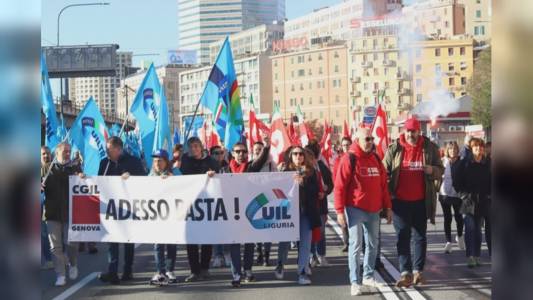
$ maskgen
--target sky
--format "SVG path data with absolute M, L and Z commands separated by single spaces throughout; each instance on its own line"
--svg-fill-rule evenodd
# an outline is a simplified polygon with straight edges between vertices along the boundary
M 178 0 L 106 0 L 111 4 L 104 6 L 95 6 L 73 7 L 69 8 L 62 13 L 60 21 L 60 45 L 107 44 L 114 43 L 120 46 L 119 51 L 134 51 L 133 64 L 137 67 L 142 59 L 154 61 L 157 66 L 165 63 L 167 50 L 176 49 L 178 45 L 178 33 L 177 6 Z M 44 0 L 42 4 L 41 35 L 41 45 L 46 46 L 57 45 L 57 15 L 63 7 L 70 4 L 94 2 L 103 2 L 99 0 L 74 1 L 62 0 Z M 289 20 L 306 14 L 319 7 L 330 6 L 342 2 L 342 0 L 286 0 L 286 15 Z

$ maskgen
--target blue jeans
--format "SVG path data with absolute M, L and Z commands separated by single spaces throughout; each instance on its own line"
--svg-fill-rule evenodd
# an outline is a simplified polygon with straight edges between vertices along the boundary
M 50 248 L 50 244 L 48 236 L 48 232 L 46 224 L 44 221 L 41 221 L 41 256 L 43 261 L 45 262 L 52 261 L 52 256 Z
M 124 262 L 123 273 L 131 273 L 132 269 L 134 254 L 134 243 L 110 243 L 108 253 L 108 272 L 116 274 L 118 272 L 119 254 L 119 245 L 124 245 Z
M 481 252 L 482 236 L 482 219 L 485 219 L 485 237 L 487 245 L 489 251 L 489 255 L 491 255 L 491 240 L 490 219 L 483 216 L 479 214 L 471 215 L 473 214 L 465 214 L 464 217 L 465 232 L 465 236 L 466 256 L 468 257 L 472 256 L 476 257 L 480 257 Z
M 303 273 L 305 268 L 309 262 L 311 244 L 312 236 L 312 230 L 310 224 L 309 218 L 304 215 L 300 215 L 300 238 L 298 250 L 298 267 L 297 271 L 299 276 Z M 278 265 L 283 266 L 286 262 L 290 245 L 290 242 L 280 242 L 278 248 Z
M 156 268 L 159 272 L 159 273 L 163 274 L 167 272 L 174 272 L 177 250 L 177 245 L 173 244 L 155 244 L 154 246 L 155 254 L 155 258 Z M 165 247 L 167 251 L 167 257 L 165 261 Z
M 241 244 L 230 244 L 230 253 L 232 262 L 231 265 L 231 271 L 233 275 L 242 275 L 241 253 Z M 254 250 L 255 244 L 251 243 L 245 243 L 244 246 L 244 258 L 243 256 L 244 264 L 244 271 L 251 271 L 253 263 L 254 254 Z
M 326 254 L 326 238 L 325 231 L 327 220 L 327 215 L 321 215 L 322 224 L 320 229 L 321 231 L 321 240 L 317 242 L 312 243 L 311 246 L 311 253 L 314 255 L 325 256 Z
M 397 237 L 397 249 L 399 260 L 400 273 L 410 273 L 413 271 L 423 271 L 426 259 L 427 243 L 427 222 L 425 200 L 413 201 L 406 201 L 393 199 L 392 203 L 393 217 L 393 223 Z M 411 237 L 413 238 L 414 246 L 414 269 L 411 255 Z
M 374 273 L 377 250 L 379 230 L 379 212 L 371 213 L 355 207 L 346 207 L 345 210 L 349 235 L 349 246 L 348 250 L 349 268 L 350 282 L 360 284 L 362 283 L 362 278 L 359 277 L 360 271 L 360 262 L 359 255 L 362 249 L 362 238 L 364 237 L 366 248 L 364 255 L 363 268 L 363 277 L 368 278 L 372 278 Z

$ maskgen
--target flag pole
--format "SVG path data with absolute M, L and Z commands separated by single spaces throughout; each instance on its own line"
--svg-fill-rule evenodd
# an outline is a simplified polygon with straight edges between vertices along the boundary
M 57 161 L 57 155 L 54 155 L 54 159 L 50 162 L 50 166 L 47 171 L 46 175 L 44 177 L 42 183 L 44 188 L 44 184 L 49 175 L 51 171 L 52 164 Z M 69 130 L 65 136 L 63 140 L 60 144 L 63 143 L 68 140 L 68 138 L 70 134 L 71 130 L 69 128 Z

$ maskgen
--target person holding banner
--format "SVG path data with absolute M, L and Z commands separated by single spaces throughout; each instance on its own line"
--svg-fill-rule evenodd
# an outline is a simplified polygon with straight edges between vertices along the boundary
M 259 156 L 252 161 L 248 161 L 247 156 L 248 151 L 245 143 L 237 142 L 233 147 L 233 156 L 235 158 L 230 161 L 230 169 L 231 173 L 240 173 L 259 172 L 267 160 L 270 152 L 269 137 L 264 137 L 266 145 Z M 232 244 L 230 250 L 232 264 L 231 265 L 231 269 L 233 277 L 231 284 L 234 287 L 240 287 L 242 274 L 241 265 L 241 244 Z M 252 272 L 253 261 L 254 255 L 254 243 L 246 243 L 244 246 L 244 282 L 252 282 L 256 280 Z
M 78 277 L 77 259 L 78 255 L 78 247 L 77 243 L 68 242 L 69 200 L 69 176 L 80 174 L 82 175 L 79 165 L 71 163 L 71 146 L 65 142 L 57 144 L 56 151 L 56 160 L 51 164 L 48 175 L 43 180 L 45 199 L 43 216 L 47 226 L 50 249 L 54 259 L 54 265 L 57 276 L 55 286 L 64 286 L 66 283 L 66 265 L 69 264 L 69 279 L 74 280 Z M 64 244 L 67 248 L 65 254 L 64 250 Z
M 190 137 L 187 141 L 188 152 L 182 156 L 181 169 L 182 175 L 205 174 L 211 177 L 217 172 L 219 171 L 219 163 L 211 157 L 205 154 L 201 140 L 197 137 Z M 185 282 L 192 282 L 207 278 L 209 275 L 209 266 L 212 253 L 212 245 L 201 245 L 188 244 L 186 247 L 191 274 L 185 279 Z
M 214 245 L 213 263 L 212 264 L 213 268 L 221 268 L 224 264 L 226 267 L 230 267 L 231 261 L 229 250 L 229 245 L 219 244 Z M 220 169 L 219 169 L 218 173 L 230 173 L 229 165 L 225 159 L 225 152 L 223 148 L 218 145 L 214 145 L 209 150 L 210 156 L 214 158 L 220 165 Z
M 167 282 L 176 284 L 177 280 L 173 272 L 175 267 L 177 248 L 177 244 L 155 244 L 154 246 L 156 267 L 157 273 L 150 279 L 150 284 L 159 284 Z M 170 176 L 176 176 L 181 175 L 181 171 L 177 168 L 173 168 L 169 160 L 169 156 L 167 151 L 163 149 L 159 149 L 152 154 L 152 170 L 150 171 L 149 176 L 160 176 L 164 179 Z M 165 261 L 165 247 L 167 252 L 167 258 Z
M 360 126 L 356 132 L 357 139 L 351 147 L 349 152 L 341 160 L 335 182 L 335 208 L 339 224 L 349 229 L 349 274 L 351 285 L 351 296 L 362 295 L 368 287 L 379 287 L 374 278 L 375 263 L 378 252 L 378 240 L 379 234 L 380 212 L 384 209 L 389 225 L 392 220 L 392 209 L 391 198 L 387 188 L 387 173 L 378 155 L 373 151 L 374 141 L 371 130 Z M 364 237 L 366 245 L 363 266 L 363 279 L 360 275 L 360 266 L 359 255 L 362 249 L 362 241 Z
M 98 173 L 99 176 L 121 176 L 124 181 L 131 175 L 136 176 L 145 176 L 146 172 L 140 159 L 130 155 L 123 150 L 123 142 L 119 137 L 113 136 L 107 140 L 106 146 L 107 150 L 107 157 L 100 162 Z M 124 264 L 122 276 L 120 280 L 117 274 L 119 261 L 119 243 L 109 243 L 108 272 L 99 274 L 99 279 L 103 282 L 108 282 L 112 284 L 119 284 L 121 280 L 124 281 L 131 280 L 133 277 L 132 269 L 134 254 L 134 243 L 124 243 Z
M 302 285 L 308 285 L 312 283 L 306 270 L 308 268 L 311 246 L 312 234 L 312 230 L 321 226 L 321 221 L 318 206 L 318 195 L 319 191 L 318 184 L 318 178 L 314 167 L 312 163 L 311 154 L 300 146 L 294 146 L 290 152 L 290 160 L 283 166 L 282 171 L 296 171 L 297 173 L 294 177 L 295 183 L 298 184 L 299 192 L 300 216 L 300 237 L 298 253 L 298 283 Z M 284 266 L 286 261 L 290 242 L 280 242 L 279 247 L 278 263 L 275 272 L 276 279 L 282 279 Z

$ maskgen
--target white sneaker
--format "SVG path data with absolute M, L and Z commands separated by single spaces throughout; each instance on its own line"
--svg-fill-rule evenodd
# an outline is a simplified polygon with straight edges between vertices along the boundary
M 315 267 L 319 264 L 318 263 L 317 257 L 316 259 L 313 255 L 310 259 L 310 266 L 314 268 Z
M 166 271 L 165 275 L 168 279 L 168 280 L 172 282 L 176 282 L 176 278 L 174 274 L 172 273 L 174 272 L 169 272 L 171 271 L 167 272 Z
M 276 278 L 276 279 L 281 280 L 283 279 L 284 275 L 284 271 L 282 266 L 277 266 L 275 270 L 274 274 Z
M 213 265 L 212 263 L 213 268 L 221 268 L 222 266 L 222 258 L 218 255 L 216 255 L 213 261 Z
M 362 284 L 365 286 L 369 287 L 378 288 L 383 286 L 383 284 L 381 283 L 376 281 L 374 277 L 369 277 L 367 278 L 363 278 Z
M 74 280 L 77 279 L 78 275 L 78 270 L 77 266 L 70 266 L 69 269 L 69 278 L 70 280 Z
M 465 245 L 464 236 L 456 236 L 456 241 L 460 250 L 465 250 Z
M 318 260 L 319 264 L 321 267 L 325 267 L 329 266 L 329 262 L 327 260 L 325 256 L 318 256 Z
M 300 275 L 298 279 L 298 284 L 303 285 L 310 285 L 311 283 L 311 281 L 307 275 Z
M 230 267 L 231 265 L 231 257 L 229 253 L 225 253 L 227 254 L 224 254 L 224 259 L 225 265 L 226 267 Z
M 444 251 L 446 253 L 451 253 L 452 245 L 450 242 L 448 242 L 445 244 Z
M 66 277 L 61 275 L 60 274 L 57 278 L 56 283 L 55 281 L 55 286 L 65 286 L 66 284 Z
M 310 267 L 309 264 L 307 264 L 304 269 L 305 275 L 310 276 L 312 275 L 312 272 Z
M 356 283 L 352 283 L 351 288 L 351 294 L 352 296 L 356 296 L 363 295 L 365 291 L 365 289 L 363 285 L 360 285 Z

